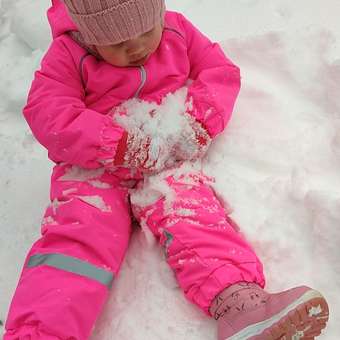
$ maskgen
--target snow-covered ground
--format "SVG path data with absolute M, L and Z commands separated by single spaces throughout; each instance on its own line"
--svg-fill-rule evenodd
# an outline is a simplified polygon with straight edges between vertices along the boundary
M 264 262 L 268 290 L 275 291 L 302 284 L 310 285 L 321 291 L 329 300 L 331 316 L 328 329 L 320 339 L 335 340 L 340 339 L 340 170 L 340 0 L 301 0 L 167 0 L 168 8 L 181 11 L 214 40 L 220 41 L 231 59 L 241 67 L 243 85 L 232 120 L 226 132 L 216 140 L 205 162 L 205 171 L 216 178 L 215 189 L 234 209 L 233 216 L 238 222 Z M 48 201 L 51 164 L 47 159 L 46 151 L 34 140 L 21 114 L 33 73 L 49 43 L 50 35 L 45 13 L 50 0 L 0 0 L 0 239 L 0 320 L 4 321 L 10 301 L 16 285 L 25 256 L 31 245 L 39 236 L 41 218 Z M 145 339 L 212 340 L 216 338 L 215 320 L 211 320 L 185 300 L 157 244 L 150 242 L 141 230 L 136 230 L 120 276 L 113 288 L 111 297 L 95 329 L 93 340 L 138 340 Z

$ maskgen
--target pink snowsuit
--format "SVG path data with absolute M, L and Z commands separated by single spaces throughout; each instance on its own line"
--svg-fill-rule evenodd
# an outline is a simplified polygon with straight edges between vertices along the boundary
M 112 108 L 133 97 L 160 103 L 163 96 L 186 85 L 188 79 L 192 79 L 188 93 L 194 104 L 192 113 L 212 137 L 222 132 L 229 120 L 240 86 L 240 71 L 224 54 L 218 45 L 211 42 L 180 14 L 173 12 L 166 13 L 164 30 L 160 46 L 143 67 L 122 68 L 114 67 L 90 54 L 70 37 L 67 31 L 76 30 L 61 0 L 54 0 L 48 16 L 54 38 L 42 62 L 40 70 L 36 72 L 24 111 L 24 115 L 38 141 L 47 148 L 50 158 L 56 163 L 51 180 L 50 204 L 45 213 L 41 229 L 41 238 L 35 242 L 28 254 L 10 308 L 6 324 L 5 340 L 68 339 L 87 340 L 108 296 L 112 283 L 118 274 L 129 242 L 132 215 L 137 221 L 143 220 L 165 248 L 168 262 L 187 298 L 207 313 L 212 299 L 227 286 L 240 281 L 255 282 L 264 287 L 262 265 L 252 249 L 236 229 L 212 189 L 206 182 L 203 175 L 194 173 L 178 178 L 169 175 L 166 182 L 176 193 L 171 209 L 165 207 L 165 194 L 154 203 L 141 207 L 129 203 L 129 189 L 143 185 L 143 174 L 126 168 L 108 168 L 113 159 L 124 130 L 113 122 L 108 114 Z M 195 212 L 191 214 L 182 213 L 188 209 Z

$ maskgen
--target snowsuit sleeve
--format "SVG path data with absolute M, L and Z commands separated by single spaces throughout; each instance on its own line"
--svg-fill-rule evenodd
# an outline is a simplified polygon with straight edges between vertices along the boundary
M 41 62 L 41 70 L 36 72 L 28 97 L 27 103 L 23 111 L 25 117 L 34 135 L 41 144 L 47 148 L 50 157 L 55 163 L 64 162 L 86 168 L 97 168 L 110 161 L 114 158 L 120 140 L 125 134 L 124 129 L 113 123 L 111 117 L 87 108 L 85 104 L 85 94 L 77 67 L 73 58 L 62 39 L 55 39 Z
M 230 61 L 225 55 L 221 48 L 217 43 L 213 43 L 188 21 L 186 18 L 179 14 L 186 40 L 188 56 L 190 61 L 190 77 L 193 81 L 189 87 L 188 96 L 188 101 L 192 104 L 190 108 L 190 112 L 206 129 L 212 138 L 223 131 L 227 124 L 231 116 L 236 99 L 240 89 L 240 69 Z

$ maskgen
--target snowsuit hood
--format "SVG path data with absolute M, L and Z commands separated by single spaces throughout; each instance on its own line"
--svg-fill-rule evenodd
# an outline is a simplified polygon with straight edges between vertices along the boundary
M 53 40 L 60 36 L 70 31 L 79 31 L 69 15 L 65 6 L 62 1 L 58 0 L 52 0 L 52 6 L 48 9 L 47 14 L 48 20 L 51 28 Z

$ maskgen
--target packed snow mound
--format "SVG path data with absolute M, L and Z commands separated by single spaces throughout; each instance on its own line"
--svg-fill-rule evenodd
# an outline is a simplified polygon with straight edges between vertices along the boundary
M 40 61 L 50 41 L 49 29 L 47 23 L 46 10 L 50 4 L 49 0 L 32 1 L 28 0 L 10 1 L 2 0 L 0 3 L 0 77 L 0 108 L 9 111 L 13 111 L 20 112 L 26 100 L 28 92 L 33 76 L 34 71 L 39 68 Z
M 0 42 L 0 48 L 1 52 L 0 57 L 0 84 L 0 96 L 1 98 L 0 107 L 9 111 L 21 112 L 23 105 L 26 101 L 27 96 L 31 83 L 33 73 L 39 66 L 42 55 L 42 51 L 40 50 L 31 51 L 27 46 L 20 41 L 15 34 L 12 33 L 1 41 Z
M 51 40 L 51 36 L 46 13 L 52 1 L 48 0 L 41 0 L 37 1 L 25 0 L 16 0 L 13 5 L 12 12 L 11 31 L 13 33 L 33 50 L 39 49 L 44 51 L 49 45 Z

